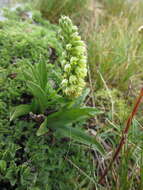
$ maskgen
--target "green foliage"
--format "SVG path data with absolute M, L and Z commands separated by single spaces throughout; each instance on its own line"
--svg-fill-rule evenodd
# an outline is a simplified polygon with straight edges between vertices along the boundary
M 10 121 L 11 121 L 16 118 L 22 115 L 26 115 L 26 114 L 30 113 L 32 105 L 31 107 L 31 105 L 27 105 L 23 104 L 24 105 L 20 105 L 16 107 L 16 110 L 15 108 L 12 114 L 11 113 Z
M 92 174 L 95 169 L 92 163 L 92 158 L 90 148 L 93 144 L 93 150 L 103 153 L 102 147 L 95 137 L 85 133 L 83 127 L 87 118 L 94 114 L 98 114 L 97 110 L 92 108 L 80 107 L 90 90 L 85 90 L 81 96 L 73 101 L 71 101 L 63 96 L 60 86 L 62 78 L 60 64 L 63 44 L 57 36 L 58 26 L 51 25 L 49 22 L 36 19 L 36 23 L 30 18 L 22 19 L 20 15 L 10 18 L 10 12 L 7 12 L 9 19 L 2 22 L 2 26 L 0 36 L 0 43 L 1 49 L 0 54 L 1 58 L 0 69 L 0 83 L 1 87 L 0 100 L 0 180 L 0 186 L 4 189 L 30 190 L 53 189 L 57 190 L 76 189 L 87 187 L 94 188 L 95 180 Z M 36 136 L 36 132 L 40 125 L 49 129 L 43 136 Z M 78 141 L 89 146 L 82 146 L 76 143 Z M 10 112 L 12 112 L 11 117 L 11 121 L 9 120 Z M 76 141 L 70 141 L 71 137 Z
M 70 16 L 74 14 L 75 16 L 75 14 L 79 15 L 84 10 L 86 6 L 88 1 L 86 0 L 63 0 L 59 1 L 53 0 L 44 0 L 38 1 L 40 0 L 34 0 L 35 5 L 35 9 L 36 8 L 41 11 L 43 16 L 47 18 L 51 21 L 57 22 L 61 15 L 68 15 Z
M 52 86 L 50 86 L 49 81 L 48 73 L 49 73 L 48 67 L 46 62 L 42 62 L 44 63 L 40 63 L 32 65 L 28 64 L 28 70 L 24 69 L 24 75 L 26 84 L 29 90 L 33 96 L 32 103 L 27 105 L 21 105 L 16 107 L 11 115 L 10 121 L 20 116 L 25 115 L 31 112 L 34 113 L 44 114 L 47 109 L 49 108 L 49 104 L 56 98 L 56 94 L 55 96 L 52 97 L 51 94 L 53 93 Z M 62 35 L 67 39 L 62 42 L 64 43 L 68 43 L 68 37 L 70 41 L 70 34 L 73 39 L 73 43 L 77 43 L 77 46 L 72 48 L 71 45 L 71 51 L 68 52 L 68 56 L 72 58 L 70 54 L 75 56 L 79 56 L 79 60 L 75 57 L 73 58 L 77 59 L 73 66 L 72 64 L 73 62 L 68 63 L 75 69 L 71 69 L 67 76 L 63 71 L 60 71 L 64 73 L 64 77 L 68 77 L 70 82 L 70 77 L 73 76 L 73 72 L 75 72 L 78 68 L 77 79 L 73 83 L 69 82 L 72 86 L 66 87 L 66 91 L 68 87 L 69 91 L 65 94 L 72 97 L 76 92 L 79 96 L 83 87 L 85 74 L 84 75 L 84 70 L 86 70 L 86 59 L 84 62 L 84 55 L 85 47 L 82 47 L 83 43 L 79 38 L 81 36 L 76 35 L 77 29 L 72 23 L 70 19 L 66 17 L 62 17 L 60 21 L 61 31 Z M 68 134 L 67 132 L 66 125 L 70 125 L 78 120 L 79 121 L 83 120 L 88 118 L 93 111 L 94 115 L 97 110 L 93 108 L 68 108 L 66 111 L 64 107 L 64 113 L 62 109 L 59 111 L 48 116 L 42 125 L 37 133 L 38 135 L 42 135 L 46 133 L 46 122 L 50 128 L 54 128 L 58 129 L 62 127 L 66 134 Z M 102 146 L 87 135 L 83 134 L 82 131 L 69 128 L 71 133 L 71 137 L 75 140 L 86 143 L 86 144 L 91 145 L 93 144 L 100 152 L 104 153 Z M 67 57 L 61 58 L 62 62 L 66 61 Z M 57 105 L 53 103 L 53 107 Z M 69 89 L 74 87 L 75 89 Z M 82 50 L 77 50 L 80 48 Z M 55 89 L 55 94 L 57 93 Z M 64 80 L 68 80 L 64 78 Z M 42 117 L 46 117 L 45 115 Z M 66 105 L 66 98 L 65 103 Z M 84 137 L 86 140 L 85 142 Z M 63 80 L 62 82 L 63 85 Z M 62 104 L 61 107 L 62 108 Z
M 107 116 L 109 116 L 112 120 L 111 115 L 113 115 L 113 118 L 117 121 L 115 122 L 119 123 L 117 122 L 122 123 L 127 120 L 128 116 L 130 112 L 130 108 L 127 104 L 127 103 L 124 98 L 121 92 L 116 89 L 113 89 L 108 91 L 104 89 L 100 90 L 99 90 L 95 93 L 96 105 L 98 105 L 98 108 L 103 111 L 106 115 Z
M 86 157 L 87 155 L 83 152 L 88 152 L 79 146 L 71 143 L 69 140 L 59 139 L 58 138 L 59 135 L 55 136 L 49 134 L 49 135 L 34 138 L 37 129 L 34 126 L 33 122 L 19 121 L 10 126 L 6 125 L 8 131 L 4 133 L 0 134 L 0 140 L 4 139 L 3 143 L 1 143 L 0 158 L 1 158 L 0 165 L 0 176 L 1 188 L 4 187 L 7 189 L 13 188 L 18 189 L 28 189 L 30 190 L 35 188 L 42 189 L 75 189 L 75 181 L 80 182 L 85 178 L 77 169 L 72 167 L 65 158 L 72 160 L 76 165 L 90 175 L 90 166 L 92 167 L 91 160 Z M 81 175 L 78 180 L 77 175 Z
M 86 134 L 82 130 L 71 127 L 69 127 L 69 126 L 78 121 L 82 122 L 81 121 L 86 119 L 92 115 L 93 114 L 101 113 L 95 109 L 86 107 L 88 108 L 73 108 L 66 110 L 65 109 L 50 115 L 49 115 L 41 125 L 37 133 L 38 136 L 42 135 L 48 132 L 47 126 L 50 128 L 57 129 L 61 134 L 71 138 L 78 141 L 82 143 L 90 146 L 96 149 L 102 154 L 104 153 L 104 150 L 100 143 L 93 138 Z

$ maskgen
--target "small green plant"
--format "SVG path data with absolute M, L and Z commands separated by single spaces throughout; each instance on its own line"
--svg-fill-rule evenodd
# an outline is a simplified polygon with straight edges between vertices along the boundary
M 82 143 L 92 146 L 102 153 L 104 152 L 102 145 L 92 137 L 88 135 L 81 130 L 71 126 L 78 121 L 83 121 L 88 118 L 95 114 L 101 113 L 95 108 L 85 107 L 81 107 L 79 103 L 77 103 L 82 96 L 87 96 L 81 94 L 83 88 L 85 84 L 84 79 L 86 72 L 86 58 L 84 54 L 85 50 L 84 43 L 80 40 L 80 36 L 77 35 L 77 28 L 72 24 L 71 20 L 67 17 L 62 17 L 60 21 L 61 31 L 60 31 L 64 40 L 64 47 L 65 47 L 65 43 L 69 43 L 66 46 L 67 48 L 66 56 L 61 58 L 62 62 L 62 69 L 64 69 L 63 79 L 61 83 L 61 89 L 63 92 L 63 96 L 57 93 L 60 87 L 56 90 L 52 86 L 49 82 L 49 71 L 50 65 L 45 62 L 40 63 L 32 65 L 28 64 L 28 70 L 23 72 L 26 84 L 30 92 L 33 96 L 32 102 L 29 104 L 20 105 L 15 108 L 11 116 L 11 121 L 17 117 L 28 114 L 31 112 L 35 114 L 43 114 L 43 118 L 44 120 L 40 126 L 39 130 L 37 132 L 37 136 L 42 135 L 48 132 L 48 128 L 54 129 L 58 130 L 61 134 L 72 138 Z M 61 105 L 56 112 L 47 116 L 45 115 L 46 109 L 48 109 L 51 105 L 54 106 L 56 101 Z M 73 99 L 67 99 L 64 95 L 65 93 L 69 97 Z M 76 102 L 72 97 L 78 96 Z M 65 79 L 68 81 L 66 85 L 70 85 L 65 87 Z M 70 68 L 67 69 L 67 64 Z M 65 104 L 61 103 L 65 101 Z

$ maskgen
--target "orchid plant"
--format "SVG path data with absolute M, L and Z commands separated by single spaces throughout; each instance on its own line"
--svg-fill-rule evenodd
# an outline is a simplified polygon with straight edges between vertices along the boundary
M 84 86 L 85 88 L 85 83 L 84 79 L 87 73 L 86 64 L 87 57 L 86 56 L 86 48 L 84 43 L 79 36 L 77 27 L 73 25 L 71 20 L 67 16 L 62 16 L 59 22 L 60 28 L 60 32 L 59 32 L 64 51 L 61 57 L 61 73 L 59 81 L 61 82 L 57 88 L 54 88 L 50 82 L 49 75 L 51 65 L 44 62 L 38 64 L 28 65 L 27 69 L 23 71 L 24 80 L 30 93 L 34 96 L 30 104 L 24 104 L 20 105 L 13 109 L 11 115 L 10 120 L 13 120 L 18 117 L 24 115 L 31 113 L 36 114 L 42 114 L 44 119 L 42 123 L 39 126 L 37 133 L 38 136 L 48 133 L 49 128 L 54 129 L 64 136 L 69 137 L 81 143 L 85 144 L 94 148 L 103 154 L 104 153 L 104 149 L 101 144 L 96 138 L 91 136 L 80 129 L 76 127 L 72 127 L 74 123 L 81 122 L 96 114 L 101 113 L 96 108 L 86 107 L 82 106 L 85 99 L 89 92 L 89 90 L 87 89 L 83 91 Z M 53 113 L 46 116 L 45 111 L 52 105 L 56 105 L 55 101 L 59 103 L 58 109 Z

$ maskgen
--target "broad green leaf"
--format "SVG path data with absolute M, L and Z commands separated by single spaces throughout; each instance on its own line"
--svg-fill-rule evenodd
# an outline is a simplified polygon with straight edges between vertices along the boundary
M 102 154 L 106 153 L 105 152 L 103 147 L 100 142 L 98 142 L 95 138 L 97 137 L 93 137 L 87 134 L 83 131 L 79 129 L 71 127 L 65 127 L 58 129 L 62 135 L 70 138 L 74 140 L 87 145 L 92 147 L 93 148 L 94 148 Z
M 48 116 L 47 119 L 47 125 L 51 128 L 57 128 L 64 127 L 64 126 L 75 122 L 78 121 L 89 118 L 92 115 L 96 115 L 102 113 L 95 108 L 86 107 L 84 108 L 71 108 L 67 110 L 62 110 L 58 112 L 54 113 L 53 114 Z
M 57 129 L 65 127 L 70 124 L 75 123 L 73 122 L 84 120 L 88 118 L 92 115 L 93 115 L 97 114 L 102 113 L 97 110 L 98 109 L 86 107 L 84 108 L 73 108 L 66 110 L 62 110 L 58 112 L 52 114 L 48 116 L 46 120 L 42 126 L 40 130 L 40 133 L 38 130 L 38 135 L 41 135 L 41 130 L 43 135 L 45 130 L 46 133 L 47 132 L 45 128 L 44 130 L 45 126 L 47 128 L 53 128 Z
M 57 129 L 64 135 L 72 138 L 80 142 L 88 145 L 91 146 L 103 154 L 104 152 L 104 150 L 101 144 L 98 142 L 92 137 L 88 135 L 82 131 L 78 129 L 74 128 L 70 128 L 66 126 L 69 125 L 77 121 L 78 121 L 89 118 L 92 115 L 102 113 L 96 110 L 98 109 L 85 107 L 86 108 L 72 108 L 68 110 L 63 110 L 55 113 L 47 117 L 46 119 L 42 124 L 37 132 L 37 134 L 38 136 L 43 135 L 48 132 L 48 127 Z
M 14 108 L 14 110 L 11 115 L 10 117 L 10 121 L 11 121 L 16 118 L 23 115 L 28 114 L 31 110 L 31 105 L 29 104 L 30 105 L 23 104 L 21 105 L 20 105 Z
M 43 135 L 48 132 L 47 123 L 47 117 L 42 124 L 40 126 L 37 132 L 37 136 Z

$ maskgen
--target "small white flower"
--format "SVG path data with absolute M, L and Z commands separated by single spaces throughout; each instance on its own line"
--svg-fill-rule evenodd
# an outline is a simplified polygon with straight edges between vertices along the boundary
M 75 32 L 75 33 L 71 35 L 71 40 L 74 44 L 74 41 L 81 41 L 81 37 L 79 36 L 78 32 Z
M 71 70 L 71 65 L 70 64 L 66 64 L 64 67 L 64 71 L 66 72 L 70 72 Z
M 64 79 L 61 84 L 63 86 L 67 86 L 68 82 L 68 80 L 66 79 Z
M 68 96 L 70 93 L 70 88 L 67 87 L 64 91 L 64 93 Z
M 78 58 L 76 57 L 71 57 L 70 62 L 71 65 L 76 65 L 78 61 Z
M 76 84 L 77 80 L 77 79 L 78 78 L 73 75 L 71 75 L 69 79 L 69 83 L 72 84 Z
M 71 50 L 72 46 L 71 44 L 67 44 L 66 46 L 66 50 Z
M 66 52 L 64 52 L 66 51 L 62 52 L 62 57 L 66 57 Z

